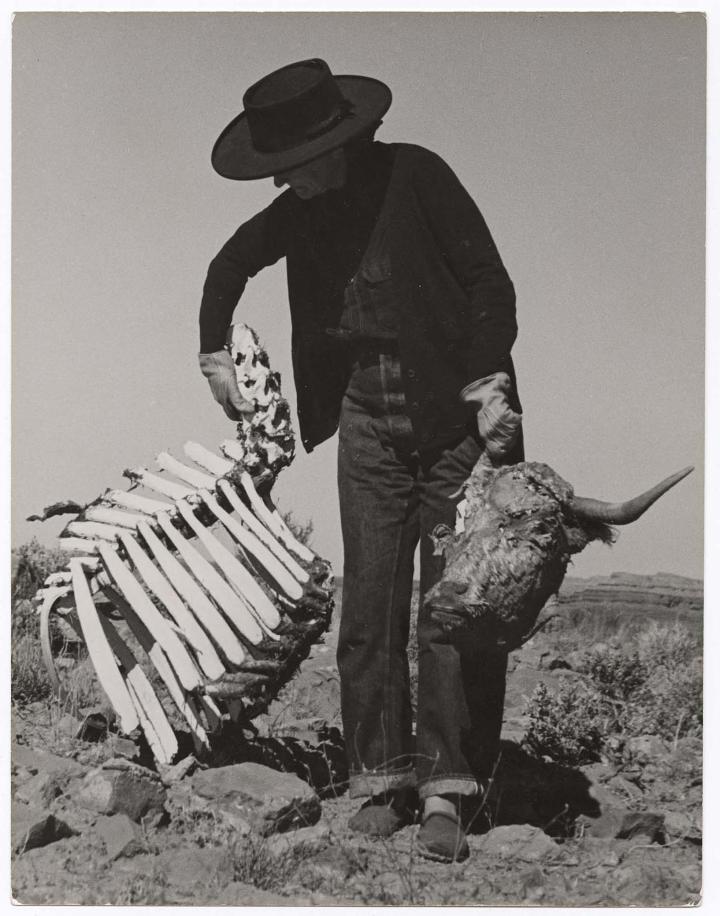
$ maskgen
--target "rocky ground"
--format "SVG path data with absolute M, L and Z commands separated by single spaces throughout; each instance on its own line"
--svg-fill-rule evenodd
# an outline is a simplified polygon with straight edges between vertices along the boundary
M 339 726 L 339 688 L 334 658 L 334 634 L 315 650 L 294 681 L 257 725 L 259 734 L 227 733 L 218 742 L 212 765 L 197 762 L 188 748 L 177 765 L 157 773 L 140 742 L 103 732 L 101 717 L 82 721 L 45 701 L 14 708 L 13 718 L 12 779 L 12 883 L 14 899 L 24 904 L 347 905 L 455 904 L 589 906 L 596 905 L 685 905 L 698 902 L 701 882 L 702 743 L 698 736 L 637 734 L 624 738 L 618 751 L 586 765 L 564 765 L 527 751 L 528 705 L 539 682 L 550 690 L 584 676 L 575 661 L 589 635 L 571 625 L 588 603 L 599 614 L 613 615 L 614 599 L 647 613 L 671 614 L 700 633 L 702 584 L 676 578 L 661 582 L 629 576 L 587 583 L 570 580 L 560 603 L 564 625 L 549 627 L 511 657 L 502 750 L 491 794 L 479 801 L 468 863 L 445 866 L 422 859 L 415 849 L 416 826 L 407 827 L 389 840 L 371 840 L 349 834 L 346 820 L 358 805 L 345 794 Z

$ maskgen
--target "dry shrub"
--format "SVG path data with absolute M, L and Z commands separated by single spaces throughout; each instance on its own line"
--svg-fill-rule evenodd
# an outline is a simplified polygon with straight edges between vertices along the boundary
M 31 599 L 41 586 L 48 575 L 64 567 L 68 561 L 68 556 L 66 552 L 58 548 L 51 548 L 40 544 L 34 537 L 27 543 L 12 551 L 13 573 L 11 591 L 13 605 L 27 599 Z
M 43 661 L 39 639 L 28 632 L 16 636 L 13 632 L 11 646 L 11 696 L 13 701 L 22 704 L 30 703 L 47 698 L 51 692 L 51 687 Z
M 579 666 L 584 681 L 562 681 L 556 693 L 539 684 L 530 700 L 526 710 L 531 720 L 523 743 L 530 752 L 567 765 L 580 765 L 599 760 L 604 752 L 611 753 L 611 746 L 628 737 L 650 734 L 672 741 L 685 736 L 700 736 L 702 732 L 702 647 L 682 625 L 664 626 L 653 623 L 647 630 L 622 638 L 614 637 L 584 653 Z
M 580 685 L 562 680 L 558 692 L 552 692 L 543 684 L 538 684 L 530 699 L 528 710 L 530 722 L 523 744 L 530 752 L 539 757 L 547 757 L 562 765 L 580 765 L 599 760 L 608 723 L 608 705 L 599 694 Z
M 251 834 L 235 843 L 231 852 L 233 876 L 234 881 L 245 883 L 267 891 L 279 891 L 285 887 L 304 862 L 313 857 L 314 852 L 311 846 L 300 844 L 281 851 L 275 851 L 271 849 L 265 837 Z

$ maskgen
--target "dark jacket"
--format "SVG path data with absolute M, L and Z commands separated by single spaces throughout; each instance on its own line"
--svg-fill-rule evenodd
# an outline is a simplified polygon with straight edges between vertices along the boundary
M 280 195 L 265 209 L 241 226 L 211 263 L 204 288 L 200 317 L 202 353 L 221 349 L 233 311 L 249 277 L 285 256 L 292 323 L 292 349 L 301 438 L 308 451 L 336 432 L 341 401 L 352 369 L 348 346 L 327 335 L 326 328 L 337 328 L 343 305 L 343 290 L 358 266 L 381 205 L 388 208 L 386 241 L 391 279 L 399 317 L 398 342 L 409 414 L 421 446 L 428 449 L 459 438 L 469 422 L 468 408 L 460 403 L 459 392 L 468 383 L 500 370 L 514 376 L 510 352 L 517 333 L 514 290 L 481 213 L 450 168 L 436 154 L 414 145 L 372 143 L 350 172 L 347 189 L 302 201 L 290 190 Z M 516 392 L 511 407 L 520 410 Z

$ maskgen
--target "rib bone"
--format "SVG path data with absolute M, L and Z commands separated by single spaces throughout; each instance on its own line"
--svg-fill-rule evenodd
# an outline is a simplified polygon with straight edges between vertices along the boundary
M 70 568 L 73 578 L 73 591 L 75 596 L 77 612 L 85 641 L 100 682 L 119 717 L 122 729 L 127 733 L 137 727 L 139 723 L 135 707 L 123 678 L 118 668 L 109 645 L 95 607 L 82 564 L 75 560 L 70 560 Z
M 254 645 L 260 644 L 263 637 L 263 631 L 245 603 L 212 566 L 180 533 L 167 518 L 162 515 L 158 517 L 158 523 L 175 547 L 183 560 L 198 580 L 235 626 L 244 639 Z
M 214 489 L 216 478 L 212 477 L 205 473 L 189 467 L 173 457 L 167 452 L 160 452 L 156 458 L 156 462 L 160 469 L 167 471 L 186 483 L 190 484 L 194 489 L 198 489 L 202 487 Z
M 156 759 L 164 763 L 170 763 L 178 748 L 177 740 L 165 713 L 145 673 L 126 644 L 122 639 L 113 625 L 101 615 L 100 619 L 107 640 L 118 660 L 126 670 L 126 686 L 134 703 L 140 722 Z
M 169 497 L 174 500 L 193 495 L 193 490 L 162 477 L 151 472 L 146 468 L 142 467 L 138 467 L 134 469 L 128 469 L 123 472 L 125 476 L 134 481 L 141 483 L 144 487 Z
M 118 506 L 139 512 L 144 514 L 153 515 L 158 511 L 170 511 L 174 509 L 173 504 L 164 502 L 121 490 L 111 490 L 104 495 L 103 499 Z
M 232 486 L 225 480 L 220 479 L 218 484 L 219 488 L 241 520 L 259 540 L 266 545 L 301 584 L 308 581 L 309 575 L 298 563 L 279 540 L 256 517 L 244 504 Z
M 245 528 L 224 510 L 219 505 L 216 499 L 206 490 L 200 490 L 200 496 L 203 501 L 243 549 L 247 551 L 265 570 L 291 600 L 299 600 L 303 594 L 303 589 L 300 583 L 268 548 L 252 532 Z
M 229 661 L 238 665 L 245 659 L 245 652 L 240 641 L 222 615 L 208 598 L 202 588 L 162 543 L 146 523 L 140 523 L 138 530 L 161 567 L 177 591 L 187 604 Z
M 196 518 L 192 509 L 184 500 L 178 500 L 177 505 L 179 513 L 188 524 L 216 563 L 222 570 L 239 595 L 266 631 L 278 625 L 280 621 L 279 613 L 268 597 L 249 572 Z
M 203 446 L 191 441 L 184 443 L 183 449 L 186 455 L 197 464 L 207 470 L 212 474 L 219 477 L 229 473 L 233 470 L 234 466 L 233 462 L 219 456 Z
M 216 678 L 226 670 L 210 640 L 191 612 L 186 607 L 170 583 L 145 553 L 135 539 L 127 535 L 121 537 L 121 541 L 134 565 L 147 586 L 162 603 L 196 653 L 198 663 L 207 677 Z

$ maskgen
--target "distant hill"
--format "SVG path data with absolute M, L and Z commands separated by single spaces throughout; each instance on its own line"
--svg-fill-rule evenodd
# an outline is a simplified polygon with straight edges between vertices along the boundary
M 562 609 L 588 613 L 596 612 L 626 617 L 633 622 L 652 620 L 662 623 L 670 624 L 676 621 L 683 623 L 697 636 L 701 638 L 704 601 L 704 590 L 702 580 L 664 573 L 645 575 L 617 572 L 608 577 L 566 578 L 560 591 L 559 602 Z

